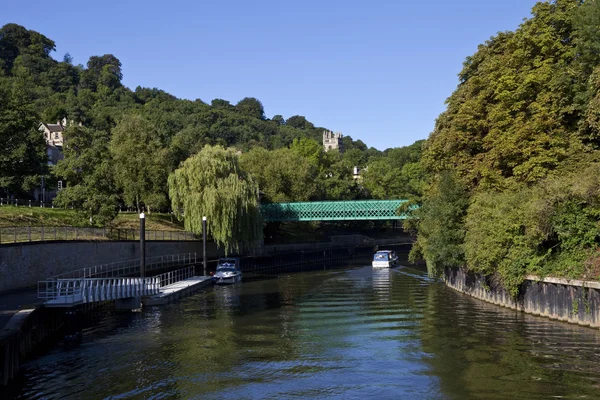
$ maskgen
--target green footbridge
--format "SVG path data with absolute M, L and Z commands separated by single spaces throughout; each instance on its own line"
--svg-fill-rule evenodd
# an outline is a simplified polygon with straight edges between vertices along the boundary
M 266 222 L 311 221 L 331 221 L 354 220 L 402 220 L 408 218 L 406 214 L 398 213 L 398 208 L 409 200 L 362 200 L 360 201 L 339 201 L 305 202 L 278 203 L 264 204 L 260 207 L 263 217 Z

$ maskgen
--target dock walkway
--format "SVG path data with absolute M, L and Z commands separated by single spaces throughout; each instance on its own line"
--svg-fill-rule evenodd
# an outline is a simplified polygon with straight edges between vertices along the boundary
M 142 298 L 142 302 L 144 306 L 151 306 L 167 304 L 184 296 L 188 295 L 192 292 L 209 285 L 213 282 L 210 276 L 194 276 L 183 280 L 182 280 L 161 288 L 159 293 L 154 295 Z

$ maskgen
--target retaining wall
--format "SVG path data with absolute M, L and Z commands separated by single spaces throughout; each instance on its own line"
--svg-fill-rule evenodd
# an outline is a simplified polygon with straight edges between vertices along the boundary
M 516 299 L 512 298 L 502 286 L 490 278 L 467 272 L 463 270 L 447 269 L 444 275 L 446 285 L 460 292 L 491 303 L 532 314 L 586 326 L 600 327 L 600 282 L 561 279 L 557 278 L 540 278 L 530 275 L 520 287 L 519 295 Z
M 30 287 L 49 277 L 94 265 L 131 260 L 139 258 L 139 241 L 66 241 L 47 243 L 43 242 L 8 244 L 0 245 L 0 292 Z M 202 241 L 146 241 L 146 257 L 165 255 L 196 252 L 198 257 L 202 258 Z M 207 245 L 207 257 L 215 257 L 219 255 L 215 243 L 210 241 Z
M 139 241 L 89 241 L 80 241 L 23 242 L 12 244 L 1 244 L 0 249 L 0 293 L 11 290 L 16 290 L 35 286 L 37 282 L 53 276 L 95 265 L 139 259 Z M 365 245 L 364 237 L 360 235 L 338 236 L 337 241 L 327 242 L 281 245 L 257 246 L 246 253 L 256 256 L 303 251 L 311 251 L 353 246 Z M 202 259 L 202 241 L 172 241 L 146 241 L 146 257 L 174 254 L 196 252 L 198 259 Z M 222 249 L 218 249 L 214 242 L 207 242 L 207 257 L 213 259 L 223 254 Z M 373 239 L 372 243 L 380 243 Z

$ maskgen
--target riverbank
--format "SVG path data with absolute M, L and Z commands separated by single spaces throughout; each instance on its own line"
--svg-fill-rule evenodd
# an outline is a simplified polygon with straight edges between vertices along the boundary
M 519 294 L 516 299 L 510 296 L 508 292 L 497 282 L 492 279 L 458 269 L 446 269 L 443 278 L 447 286 L 457 291 L 487 302 L 534 315 L 542 316 L 561 321 L 600 329 L 600 282 L 554 278 L 541 278 L 534 276 L 528 276 L 519 289 Z

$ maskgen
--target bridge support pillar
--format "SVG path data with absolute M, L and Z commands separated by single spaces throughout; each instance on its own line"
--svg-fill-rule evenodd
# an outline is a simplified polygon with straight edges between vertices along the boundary
M 137 296 L 139 297 L 135 297 L 120 299 L 115 300 L 115 310 L 120 311 L 129 311 L 138 309 L 142 308 L 142 306 L 141 297 Z

